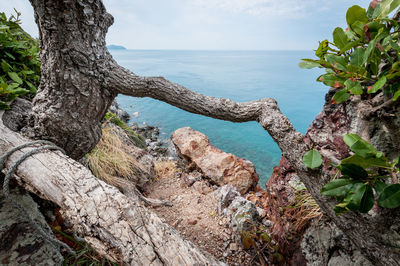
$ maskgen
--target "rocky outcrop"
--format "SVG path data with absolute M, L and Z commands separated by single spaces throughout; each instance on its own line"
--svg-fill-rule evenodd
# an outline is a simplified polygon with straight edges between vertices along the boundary
M 242 195 L 257 185 L 259 178 L 252 163 L 247 160 L 239 158 L 232 154 L 226 153 L 218 149 L 210 143 L 209 139 L 203 134 L 189 127 L 185 127 L 177 130 L 171 135 L 171 139 L 175 146 L 179 157 L 184 160 L 186 165 L 189 165 L 189 168 L 198 168 L 203 174 L 212 183 L 222 186 L 226 184 L 233 184 Z
M 126 123 L 130 120 L 130 116 L 126 111 L 119 108 L 119 105 L 115 99 L 111 104 L 109 108 L 109 111 L 117 115 L 119 119 L 120 119 Z
M 343 266 L 372 266 L 373 264 L 364 257 L 359 250 L 357 250 L 345 234 L 334 224 L 328 221 L 315 221 L 305 233 L 301 242 L 301 248 L 307 262 L 307 265 L 312 266 L 317 266 L 321 265 L 334 266 L 338 265 Z
M 38 206 L 26 192 L 22 193 L 17 189 L 13 189 L 10 196 L 13 201 L 7 200 L 1 192 L 0 193 L 0 265 L 61 265 L 63 261 L 63 257 L 53 244 L 43 239 L 43 237 L 36 228 L 37 225 L 50 236 L 54 237 L 52 232 L 38 208 Z M 24 209 L 20 209 L 15 206 L 12 201 L 18 202 Z M 29 211 L 29 217 L 27 214 Z M 31 218 L 36 220 L 31 220 Z

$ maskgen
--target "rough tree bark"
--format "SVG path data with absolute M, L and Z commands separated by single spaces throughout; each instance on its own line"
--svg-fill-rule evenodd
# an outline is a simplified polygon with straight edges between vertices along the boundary
M 19 166 L 15 178 L 27 189 L 42 197 L 55 203 L 61 207 L 64 220 L 73 226 L 74 231 L 83 236 L 88 243 L 100 254 L 124 265 L 225 265 L 215 260 L 209 255 L 205 255 L 191 243 L 181 238 L 177 231 L 162 221 L 156 215 L 140 204 L 140 199 L 134 200 L 124 195 L 115 188 L 94 177 L 88 169 L 60 152 L 45 152 L 30 157 Z M 3 125 L 2 118 L 2 111 L 0 114 L 0 154 L 13 147 L 31 141 L 12 131 Z M 14 153 L 7 162 L 6 170 L 25 152 L 19 151 Z M 3 244 L 12 244 L 15 238 L 8 237 Z
M 140 77 L 121 67 L 114 61 L 105 46 L 105 36 L 108 28 L 113 22 L 112 16 L 108 14 L 100 0 L 76 0 L 54 1 L 30 0 L 35 12 L 35 18 L 39 28 L 41 49 L 42 77 L 38 93 L 34 100 L 34 133 L 36 137 L 50 140 L 63 147 L 72 158 L 78 158 L 90 150 L 97 142 L 101 134 L 100 123 L 110 103 L 118 93 L 139 97 L 150 97 L 166 102 L 190 112 L 235 122 L 258 121 L 263 128 L 267 130 L 281 149 L 283 154 L 294 168 L 307 188 L 327 215 L 346 233 L 369 259 L 379 265 L 398 265 L 400 261 L 400 253 L 396 252 L 394 243 L 400 239 L 399 234 L 393 226 L 399 214 L 399 210 L 394 210 L 390 214 L 383 213 L 375 216 L 352 213 L 336 216 L 332 209 L 335 203 L 332 199 L 325 198 L 320 193 L 320 189 L 330 178 L 329 174 L 318 170 L 310 170 L 305 168 L 301 160 L 304 153 L 310 149 L 303 141 L 303 136 L 295 130 L 291 123 L 280 111 L 274 99 L 266 99 L 244 103 L 236 103 L 226 99 L 219 99 L 202 95 L 191 91 L 184 87 L 160 77 Z M 380 223 L 386 218 L 386 227 Z

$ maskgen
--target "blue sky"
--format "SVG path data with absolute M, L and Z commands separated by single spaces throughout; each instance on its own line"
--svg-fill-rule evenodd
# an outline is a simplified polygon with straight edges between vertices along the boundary
M 179 49 L 202 50 L 310 50 L 315 49 L 319 41 L 327 38 L 331 39 L 331 33 L 336 26 L 345 27 L 345 15 L 347 8 L 355 4 L 366 8 L 371 0 L 222 0 L 103 0 L 107 9 L 114 17 L 115 23 L 109 30 L 107 37 L 107 44 L 119 44 L 131 49 Z M 1 6 L 0 10 L 10 14 L 14 7 L 21 12 L 24 29 L 36 37 L 37 31 L 33 18 L 33 11 L 28 0 L 1 0 Z

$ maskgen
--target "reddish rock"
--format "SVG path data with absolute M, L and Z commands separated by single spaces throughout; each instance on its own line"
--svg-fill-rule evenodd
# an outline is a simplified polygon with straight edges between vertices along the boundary
M 244 159 L 236 157 L 235 155 L 221 151 L 211 144 L 206 136 L 200 132 L 196 131 L 189 127 L 185 127 L 177 130 L 171 135 L 171 139 L 177 149 L 178 154 L 188 160 L 188 164 L 194 163 L 198 169 L 202 172 L 205 177 L 209 178 L 212 182 L 222 186 L 228 184 L 235 186 L 242 195 L 257 185 L 259 178 L 252 163 Z

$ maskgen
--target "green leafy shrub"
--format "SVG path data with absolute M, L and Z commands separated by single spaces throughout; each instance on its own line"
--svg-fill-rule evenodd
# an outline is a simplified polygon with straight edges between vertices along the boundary
M 19 96 L 26 95 L 30 97 L 36 93 L 40 78 L 40 62 L 38 56 L 39 48 L 38 41 L 34 39 L 20 27 L 20 13 L 16 11 L 16 16 L 6 17 L 5 13 L 0 12 L 0 109 L 9 109 L 10 102 Z
M 338 214 L 350 211 L 358 211 L 362 213 L 367 213 L 375 204 L 374 190 L 377 196 L 377 202 L 379 206 L 386 208 L 396 208 L 400 206 L 400 184 L 397 184 L 397 174 L 400 170 L 398 166 L 399 158 L 391 162 L 387 159 L 383 153 L 378 151 L 370 144 L 355 134 L 346 134 L 343 138 L 345 142 L 354 153 L 350 157 L 343 159 L 337 167 L 340 171 L 342 176 L 338 179 L 334 179 L 323 187 L 321 193 L 326 196 L 336 197 L 338 201 L 334 211 Z M 386 181 L 393 177 L 394 184 L 388 184 Z
M 400 5 L 400 0 L 383 0 L 378 3 L 370 4 L 368 11 L 356 5 L 349 8 L 346 15 L 346 19 L 348 27 L 345 31 L 338 26 L 333 32 L 333 43 L 327 40 L 321 41 L 319 47 L 314 54 L 320 59 L 303 59 L 298 65 L 303 68 L 312 68 L 317 67 L 326 69 L 326 73 L 318 77 L 317 81 L 322 82 L 326 85 L 338 89 L 332 99 L 332 103 L 342 103 L 349 99 L 350 95 L 361 95 L 366 93 L 370 94 L 382 91 L 392 96 L 395 101 L 400 95 L 400 64 L 399 60 L 400 50 L 400 27 L 398 19 L 390 19 L 386 17 Z

